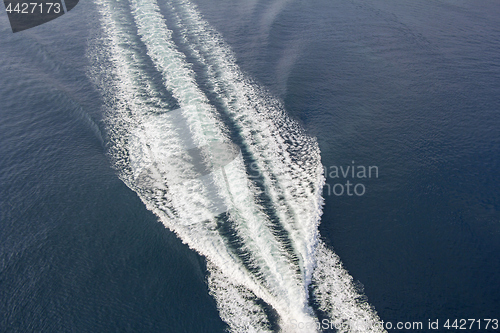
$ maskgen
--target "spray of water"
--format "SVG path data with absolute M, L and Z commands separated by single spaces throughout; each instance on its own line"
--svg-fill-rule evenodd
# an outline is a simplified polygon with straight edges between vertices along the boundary
M 318 229 L 322 204 L 321 191 L 324 181 L 317 142 L 287 117 L 281 104 L 243 74 L 237 66 L 231 50 L 188 1 L 173 1 L 166 4 L 172 20 L 167 22 L 155 0 L 132 0 L 128 3 L 109 0 L 96 0 L 100 16 L 102 34 L 89 46 L 89 56 L 93 64 L 89 70 L 89 75 L 102 92 L 105 103 L 108 151 L 121 178 L 159 218 L 166 227 L 172 230 L 188 245 L 207 259 L 209 289 L 217 302 L 221 317 L 233 332 L 270 332 L 277 324 L 284 332 L 313 332 L 321 330 L 321 325 L 310 304 L 314 301 L 320 311 L 342 326 L 339 331 L 380 331 L 374 324 L 379 319 L 370 306 L 362 300 L 336 256 L 319 240 Z M 207 79 L 202 83 L 198 82 L 188 58 L 196 62 Z M 269 315 L 270 308 L 275 312 L 278 323 L 273 323 Z M 172 30 L 181 38 L 176 45 Z M 217 108 L 208 96 L 216 96 Z

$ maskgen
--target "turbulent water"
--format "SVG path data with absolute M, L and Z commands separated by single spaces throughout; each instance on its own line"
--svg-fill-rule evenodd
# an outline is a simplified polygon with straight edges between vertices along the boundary
M 500 222 L 500 116 L 499 6 L 497 0 L 471 1 L 351 0 L 328 1 L 262 0 L 97 0 L 80 2 L 71 12 L 45 24 L 13 34 L 6 14 L 0 14 L 0 332 L 338 332 L 397 331 L 397 324 L 417 326 L 416 331 L 445 331 L 445 324 L 467 318 L 476 319 L 470 331 L 495 331 L 500 302 Z M 349 181 L 364 188 L 353 196 L 337 190 Z M 373 177 L 361 178 L 352 167 L 377 170 Z M 429 324 L 439 321 L 439 330 L 429 329 Z
M 138 194 L 146 206 L 184 242 L 206 258 L 208 262 L 210 292 L 216 300 L 220 315 L 233 332 L 272 331 L 278 326 L 285 332 L 316 331 L 322 327 L 316 313 L 320 312 L 330 325 L 345 331 L 381 330 L 376 324 L 379 318 L 358 292 L 336 256 L 319 240 L 318 231 L 322 202 L 321 192 L 324 180 L 318 145 L 314 139 L 306 135 L 299 125 L 288 118 L 280 102 L 254 83 L 237 67 L 233 54 L 220 35 L 203 20 L 194 5 L 186 1 L 169 1 L 162 9 L 156 1 L 142 0 L 124 2 L 99 0 L 97 4 L 101 18 L 101 31 L 95 35 L 89 48 L 89 57 L 93 60 L 88 74 L 102 92 L 106 107 L 105 121 L 108 150 L 121 179 Z

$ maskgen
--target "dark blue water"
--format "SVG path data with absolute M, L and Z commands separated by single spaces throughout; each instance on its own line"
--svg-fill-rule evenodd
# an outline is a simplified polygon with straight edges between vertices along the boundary
M 329 171 L 336 166 L 378 166 L 378 178 L 327 177 L 324 211 L 320 228 L 322 237 L 340 257 L 383 321 L 420 321 L 471 318 L 500 318 L 500 95 L 500 6 L 494 1 L 471 3 L 463 1 L 314 1 L 277 1 L 268 3 L 256 1 L 197 1 L 200 11 L 235 51 L 239 66 L 283 101 L 289 114 L 318 139 L 323 163 Z M 218 316 L 216 304 L 207 292 L 205 262 L 162 226 L 136 195 L 119 180 L 106 155 L 106 136 L 100 127 L 103 100 L 86 75 L 89 63 L 85 52 L 99 22 L 92 2 L 82 2 L 69 14 L 37 28 L 12 35 L 6 15 L 0 14 L 0 332 L 221 332 L 227 327 Z M 366 191 L 362 196 L 335 195 L 330 189 L 347 181 L 363 184 Z

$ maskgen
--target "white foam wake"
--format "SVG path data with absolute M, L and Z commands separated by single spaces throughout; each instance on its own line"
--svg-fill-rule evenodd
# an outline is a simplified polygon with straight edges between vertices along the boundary
M 253 167 L 259 170 L 266 193 L 272 201 L 274 210 L 290 238 L 296 254 L 298 255 L 305 285 L 309 283 L 314 262 L 309 261 L 313 256 L 322 201 L 320 194 L 323 183 L 319 149 L 314 139 L 305 135 L 296 123 L 287 118 L 282 106 L 278 101 L 267 94 L 243 74 L 236 65 L 234 56 L 221 37 L 201 17 L 194 7 L 187 1 L 179 1 L 175 4 L 169 3 L 177 17 L 176 26 L 180 27 L 182 38 L 186 47 L 191 51 L 191 55 L 204 65 L 212 90 L 224 105 L 224 110 L 233 120 L 236 126 L 241 129 L 239 133 L 247 150 L 256 158 Z
M 208 259 L 210 293 L 216 298 L 221 318 L 227 322 L 232 332 L 270 331 L 272 327 L 264 302 L 276 312 L 282 331 L 319 331 L 320 325 L 309 305 L 308 288 L 313 278 L 319 309 L 338 322 L 372 322 L 378 319 L 370 307 L 353 301 L 359 296 L 352 286 L 352 279 L 332 258 L 337 258 L 320 243 L 316 254 L 323 180 L 319 150 L 315 141 L 303 133 L 296 123 L 287 118 L 281 105 L 245 77 L 237 67 L 231 52 L 217 33 L 207 25 L 189 2 L 181 1 L 169 4 L 184 46 L 202 67 L 209 79 L 206 88 L 217 96 L 223 108 L 219 111 L 212 105 L 200 86 L 184 54 L 179 51 L 157 3 L 153 0 L 130 0 L 129 4 L 107 0 L 96 0 L 104 35 L 89 50 L 93 65 L 89 73 L 103 93 L 106 106 L 109 151 L 121 178 L 162 221 L 192 248 Z M 153 64 L 164 86 L 178 105 L 167 103 L 152 82 L 156 79 L 148 66 L 148 60 Z M 234 154 L 224 163 L 217 165 L 235 134 L 244 153 Z M 249 175 L 249 162 L 257 175 Z M 192 151 L 199 152 L 199 158 L 193 156 Z
M 353 285 L 352 278 L 342 266 L 338 257 L 321 242 L 316 245 L 317 233 L 317 223 L 320 213 L 319 204 L 315 207 L 311 202 L 320 203 L 319 191 L 314 186 L 322 186 L 322 180 L 317 170 L 319 158 L 315 143 L 297 129 L 292 127 L 296 125 L 279 112 L 283 109 L 275 101 L 261 90 L 241 72 L 235 62 L 235 57 L 218 33 L 209 26 L 189 1 L 181 0 L 169 1 L 170 8 L 176 13 L 176 26 L 180 27 L 180 34 L 191 55 L 203 64 L 212 85 L 212 89 L 224 102 L 226 111 L 236 119 L 250 128 L 259 128 L 263 116 L 273 118 L 266 125 L 271 124 L 266 130 L 246 133 L 249 150 L 257 150 L 256 154 L 261 154 L 260 160 L 266 160 L 265 151 L 256 142 L 277 142 L 278 156 L 270 154 L 274 162 L 267 165 L 278 169 L 264 170 L 263 175 L 268 178 L 281 177 L 279 182 L 268 181 L 267 187 L 282 187 L 268 191 L 274 199 L 276 209 L 282 213 L 282 221 L 294 241 L 296 251 L 306 258 L 305 273 L 305 286 L 310 282 L 310 275 L 314 267 L 315 298 L 320 304 L 320 309 L 329 315 L 332 323 L 342 331 L 384 331 L 376 324 L 380 321 L 374 310 L 365 302 Z M 290 157 L 292 151 L 307 152 L 311 159 Z M 284 192 L 288 195 L 285 200 L 280 200 L 277 194 Z M 308 182 L 313 190 L 308 193 L 304 186 Z M 246 110 L 242 115 L 241 110 Z

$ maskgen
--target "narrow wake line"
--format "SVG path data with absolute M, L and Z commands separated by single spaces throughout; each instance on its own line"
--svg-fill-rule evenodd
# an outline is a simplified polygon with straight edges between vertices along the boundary
M 262 332 L 275 330 L 277 325 L 285 332 L 314 332 L 322 329 L 309 304 L 309 286 L 312 282 L 315 300 L 320 310 L 338 323 L 351 323 L 345 331 L 359 331 L 360 323 L 369 324 L 379 319 L 368 304 L 362 303 L 352 284 L 352 279 L 341 266 L 337 257 L 318 240 L 318 225 L 321 213 L 323 177 L 319 151 L 316 141 L 305 135 L 298 125 L 286 117 L 283 107 L 244 76 L 236 65 L 232 53 L 217 33 L 204 22 L 194 6 L 186 1 L 169 2 L 170 9 L 177 18 L 172 28 L 181 31 L 182 41 L 210 79 L 210 89 L 224 106 L 222 111 L 215 109 L 200 87 L 184 54 L 179 51 L 157 3 L 153 0 L 131 0 L 127 3 L 110 0 L 96 0 L 101 19 L 102 33 L 89 47 L 89 57 L 93 64 L 88 73 L 102 92 L 105 102 L 109 153 L 122 180 L 138 194 L 149 210 L 153 211 L 163 223 L 192 248 L 208 259 L 210 293 L 215 297 L 222 318 L 233 332 Z M 151 74 L 144 69 L 150 60 L 162 79 L 164 86 L 175 102 L 165 102 L 153 84 Z M 232 145 L 228 132 L 238 136 L 246 155 L 230 152 Z M 248 161 L 260 176 L 256 178 L 248 174 Z M 269 314 L 270 309 L 276 312 L 277 322 Z M 221 111 L 229 123 L 221 122 Z M 269 200 L 263 203 L 262 195 Z

